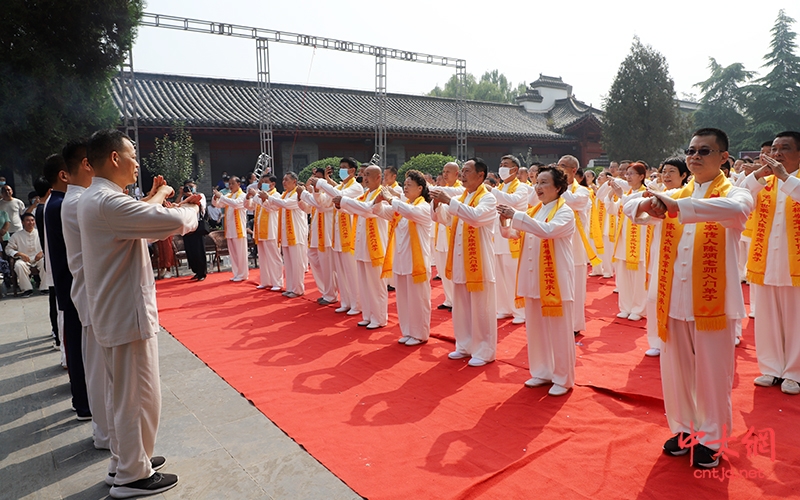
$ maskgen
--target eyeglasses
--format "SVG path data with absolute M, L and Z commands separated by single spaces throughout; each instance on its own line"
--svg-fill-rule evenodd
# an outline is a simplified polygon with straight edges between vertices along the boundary
M 713 152 L 721 152 L 721 150 L 715 150 L 704 148 L 699 149 L 689 148 L 683 151 L 687 157 L 693 156 L 696 154 L 700 156 L 707 156 Z

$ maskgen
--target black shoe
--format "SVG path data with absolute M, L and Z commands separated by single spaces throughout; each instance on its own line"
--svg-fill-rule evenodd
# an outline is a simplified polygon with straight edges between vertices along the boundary
M 198 275 L 196 274 L 195 274 L 189 279 L 192 280 L 196 280 L 198 279 Z
M 156 472 L 148 478 L 143 479 L 122 485 L 116 485 L 111 488 L 110 493 L 110 497 L 119 499 L 135 497 L 156 494 L 166 491 L 177 485 L 178 479 L 178 475 L 172 474 Z
M 689 433 L 681 432 L 666 441 L 663 447 L 664 452 L 672 456 L 680 456 L 684 455 L 690 451 L 690 446 L 687 446 L 689 438 Z M 684 442 L 684 448 L 680 446 L 681 442 Z
M 441 305 L 437 306 L 437 309 L 441 310 L 445 310 L 452 311 L 452 307 L 451 306 L 447 306 L 444 304 L 439 304 Z
M 82 412 L 78 412 L 76 418 L 79 421 L 88 421 L 92 420 L 92 414 L 89 412 L 84 413 Z
M 392 285 L 387 285 L 387 291 L 392 292 L 396 291 L 395 290 L 395 287 L 391 286 Z
M 32 291 L 34 290 L 27 290 L 23 292 L 21 296 L 24 298 L 26 298 L 32 296 L 34 292 Z
M 166 461 L 165 457 L 161 456 L 154 456 L 150 458 L 151 466 L 155 472 L 156 471 L 157 471 L 164 467 Z
M 197 281 L 202 281 L 206 279 L 206 276 L 205 275 L 197 277 Z
M 442 280 L 441 276 L 438 276 L 438 275 L 432 279 L 435 281 L 440 281 Z
M 717 467 L 719 464 L 719 459 L 718 452 L 701 444 L 697 444 L 694 448 L 693 455 L 693 463 L 692 465 L 698 468 L 703 468 L 707 469 Z

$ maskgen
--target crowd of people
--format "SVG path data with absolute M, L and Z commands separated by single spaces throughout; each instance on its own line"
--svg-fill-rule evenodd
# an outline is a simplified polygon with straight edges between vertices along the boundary
M 503 156 L 496 174 L 480 157 L 445 165 L 437 179 L 412 169 L 399 185 L 396 170 L 343 157 L 335 175 L 333 166 L 317 169 L 305 183 L 290 171 L 280 181 L 270 173 L 245 182 L 234 176 L 213 190 L 210 206 L 220 211 L 229 248 L 233 283 L 248 280 L 248 230 L 258 254 L 258 290 L 281 292 L 288 301 L 303 296 L 309 267 L 321 295 L 316 302 L 370 330 L 387 327 L 389 291 L 396 297 L 401 346 L 416 347 L 429 340 L 432 306 L 451 312 L 455 347 L 446 357 L 478 368 L 496 360 L 498 320 L 526 326 L 530 375 L 526 387 L 548 386 L 551 397 L 568 395 L 575 382 L 575 337 L 586 331 L 587 275 L 616 280 L 620 321 L 647 321 L 648 356 L 660 357 L 664 401 L 671 438 L 663 445 L 664 453 L 678 456 L 693 450 L 693 464 L 705 469 L 718 466 L 720 442 L 732 428 L 731 396 L 735 355 L 746 312 L 741 283 L 749 283 L 759 371 L 756 387 L 779 386 L 785 394 L 800 394 L 800 339 L 790 331 L 800 305 L 800 132 L 783 132 L 764 144 L 758 157 L 733 160 L 724 131 L 708 128 L 694 132 L 684 156 L 667 159 L 655 169 L 643 161 L 616 161 L 600 171 L 583 170 L 578 159 L 568 154 L 553 164 L 522 165 L 514 155 Z M 112 451 L 106 480 L 115 499 L 164 491 L 178 483 L 175 475 L 158 473 L 166 459 L 152 455 L 160 412 L 155 279 L 146 241 L 196 233 L 206 201 L 188 181 L 180 202 L 172 204 L 173 189 L 158 177 L 147 196 L 137 201 L 124 191 L 138 176 L 134 143 L 119 131 L 98 131 L 87 141 L 74 141 L 46 160 L 44 174 L 52 189 L 43 210 L 45 251 L 21 246 L 36 225 L 31 214 L 22 214 L 5 251 L 27 266 L 45 259 L 63 321 L 63 335 L 74 405 L 80 419 L 93 419 L 94 446 Z M 441 304 L 431 304 L 431 281 L 440 279 L 445 298 Z M 205 279 L 205 255 L 197 257 L 194 279 Z

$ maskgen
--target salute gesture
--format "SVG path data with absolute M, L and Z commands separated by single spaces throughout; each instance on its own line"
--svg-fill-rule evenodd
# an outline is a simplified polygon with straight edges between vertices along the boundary
M 763 166 L 755 172 L 756 179 L 760 179 L 769 175 L 773 174 L 782 181 L 786 181 L 789 175 L 784 165 L 768 155 L 761 154 L 761 161 Z

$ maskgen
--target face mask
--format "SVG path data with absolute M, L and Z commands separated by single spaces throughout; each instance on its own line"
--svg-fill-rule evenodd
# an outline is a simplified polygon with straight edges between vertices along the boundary
M 6 185 L 6 181 L 0 181 L 0 187 L 4 186 Z
M 261 190 L 266 191 L 271 191 L 271 187 L 269 183 L 262 183 L 261 186 Z
M 225 182 L 224 185 L 227 190 L 229 187 L 229 183 L 227 182 Z
M 361 176 L 357 176 L 356 178 L 356 182 L 360 184 L 363 182 L 363 177 Z
M 349 170 L 347 169 L 340 168 L 339 173 L 340 179 L 344 180 L 345 179 L 348 177 L 349 177 Z
M 510 175 L 510 168 L 506 167 L 500 167 L 499 170 L 499 175 L 502 180 L 503 180 L 507 179 Z
M 196 192 L 196 187 L 192 187 L 191 190 L 191 191 L 194 195 Z

